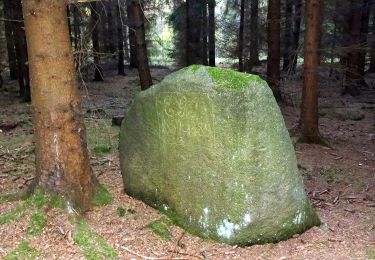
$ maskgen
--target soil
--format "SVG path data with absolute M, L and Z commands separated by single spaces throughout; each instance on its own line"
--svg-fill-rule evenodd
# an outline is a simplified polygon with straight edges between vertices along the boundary
M 100 181 L 113 196 L 113 201 L 108 205 L 95 208 L 85 214 L 84 218 L 91 228 L 107 242 L 117 253 L 119 259 L 375 259 L 375 90 L 364 90 L 361 96 L 354 98 L 340 95 L 340 82 L 330 78 L 322 73 L 320 96 L 320 131 L 328 146 L 297 143 L 296 150 L 300 170 L 304 177 L 306 192 L 321 218 L 323 224 L 319 227 L 314 227 L 302 234 L 276 244 L 256 245 L 243 248 L 217 243 L 192 236 L 177 226 L 171 225 L 166 226 L 171 237 L 162 237 L 149 226 L 152 222 L 165 219 L 162 213 L 124 194 L 117 149 L 113 149 L 97 154 L 90 147 L 92 166 Z M 30 104 L 21 102 L 17 92 L 17 82 L 8 80 L 0 90 L 0 194 L 17 192 L 29 185 L 35 171 Z M 40 235 L 30 235 L 27 231 L 33 210 L 28 209 L 20 219 L 0 225 L 0 259 L 9 254 L 24 240 L 39 252 L 38 259 L 85 259 L 85 255 L 74 239 L 75 226 L 69 221 L 65 211 L 57 208 L 45 208 L 44 212 L 47 219 L 47 224 Z M 127 76 L 118 76 L 113 72 L 107 73 L 105 82 L 87 82 L 81 85 L 85 117 L 95 123 L 88 128 L 88 135 L 95 133 L 96 125 L 105 124 L 110 133 L 110 144 L 117 144 L 117 136 L 118 128 L 110 126 L 110 119 L 115 116 L 121 116 L 139 90 L 137 72 L 133 70 L 126 70 Z M 300 77 L 283 81 L 284 103 L 280 105 L 288 128 L 294 130 L 299 118 L 299 107 L 302 82 Z M 23 202 L 0 202 L 0 216 L 5 215 Z M 160 81 L 171 70 L 160 68 L 152 70 L 154 82 Z M 370 84 L 374 81 L 374 75 L 368 78 Z M 121 208 L 125 210 L 123 216 L 118 212 Z

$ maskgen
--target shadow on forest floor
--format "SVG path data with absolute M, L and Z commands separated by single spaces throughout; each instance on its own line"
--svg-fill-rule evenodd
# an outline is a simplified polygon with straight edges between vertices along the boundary
M 274 244 L 259 245 L 243 248 L 216 243 L 191 236 L 172 224 L 160 213 L 123 193 L 122 180 L 119 168 L 117 145 L 119 128 L 111 125 L 111 117 L 121 115 L 139 89 L 137 71 L 127 71 L 127 76 L 108 76 L 103 83 L 89 82 L 82 87 L 83 103 L 92 166 L 101 183 L 105 185 L 114 198 L 108 205 L 95 208 L 86 214 L 84 222 L 72 223 L 61 207 L 44 206 L 40 208 L 31 202 L 0 202 L 0 258 L 14 259 L 39 257 L 45 259 L 117 258 L 124 259 L 148 257 L 152 259 L 314 259 L 375 259 L 375 90 L 367 90 L 358 98 L 339 96 L 338 82 L 324 79 L 320 93 L 320 131 L 332 148 L 317 145 L 297 144 L 296 151 L 300 169 L 303 174 L 308 195 L 324 223 L 321 227 L 315 227 L 289 240 Z M 20 102 L 17 96 L 16 81 L 6 82 L 0 93 L 0 193 L 16 192 L 27 185 L 33 178 L 34 166 L 33 134 L 29 104 Z M 282 104 L 281 108 L 289 130 L 297 124 L 299 115 L 300 92 L 302 80 L 285 80 L 283 91 L 288 98 L 287 104 Z M 165 69 L 154 69 L 152 73 L 157 82 L 171 71 Z

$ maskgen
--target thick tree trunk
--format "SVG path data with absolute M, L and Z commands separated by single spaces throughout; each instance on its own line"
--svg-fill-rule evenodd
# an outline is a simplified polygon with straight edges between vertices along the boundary
M 259 11 L 259 0 L 251 0 L 251 4 L 250 25 L 250 29 L 251 33 L 250 42 L 250 62 L 251 66 L 252 66 L 260 64 L 259 57 L 259 35 L 258 24 L 259 20 L 258 15 Z
M 321 141 L 318 125 L 318 81 L 318 72 L 319 54 L 318 50 L 319 46 L 320 35 L 321 4 L 321 0 L 306 0 L 306 18 L 307 16 L 306 25 L 305 39 L 304 56 L 304 75 L 302 99 L 300 124 L 301 132 L 301 141 L 315 143 L 320 143 Z
M 13 26 L 13 22 L 9 20 L 13 20 L 13 15 L 11 1 L 15 1 L 13 0 L 3 0 L 4 6 L 4 14 L 5 22 L 4 20 L 5 32 L 7 46 L 8 62 L 10 73 L 10 78 L 13 80 L 18 78 L 18 71 L 17 60 L 16 55 L 14 33 Z
M 129 44 L 130 56 L 130 60 L 129 62 L 130 68 L 137 68 L 137 63 L 136 44 L 136 37 L 134 27 L 134 20 L 133 13 L 132 15 L 130 8 L 129 10 L 130 6 L 129 4 L 127 7 L 128 29 Z
M 201 0 L 202 2 L 202 61 L 203 65 L 208 65 L 208 29 L 207 10 L 207 0 Z
M 209 39 L 209 47 L 208 45 L 209 51 L 209 66 L 215 66 L 215 40 L 216 42 L 215 37 L 215 4 L 216 6 L 215 0 L 208 0 L 208 9 L 209 21 L 209 25 L 208 29 L 209 31 L 208 35 Z
M 94 77 L 94 81 L 104 81 L 103 72 L 101 65 L 100 56 L 99 32 L 99 25 L 100 23 L 98 3 L 96 2 L 92 2 L 91 5 L 91 13 L 92 33 L 92 43 L 93 47 L 94 63 L 95 68 Z
M 293 6 L 293 0 L 286 0 L 285 9 L 285 21 L 284 36 L 284 40 L 283 47 L 284 45 L 283 54 L 283 71 L 288 71 L 290 70 L 290 66 L 292 59 L 292 41 L 293 25 L 292 21 L 293 15 L 292 16 Z
M 187 13 L 186 22 L 187 22 L 186 27 L 186 61 L 187 65 L 196 64 L 202 64 L 202 49 L 201 32 L 202 26 L 200 16 L 201 18 L 201 0 L 186 0 L 186 9 Z
M 367 72 L 370 73 L 375 73 L 375 11 L 374 11 L 373 10 L 372 19 L 372 42 L 370 42 L 370 63 L 369 68 Z M 375 10 L 375 7 L 374 9 Z
M 293 63 L 292 72 L 294 73 L 296 70 L 298 58 L 299 43 L 301 22 L 302 14 L 302 0 L 294 0 L 294 12 L 293 31 L 293 45 L 292 43 L 293 50 L 292 48 Z
M 131 0 L 131 2 L 128 7 L 132 16 L 134 22 L 134 26 L 133 30 L 135 31 L 136 43 L 136 53 L 138 69 L 140 79 L 141 89 L 144 90 L 148 89 L 152 84 L 152 80 L 150 71 L 149 67 L 145 36 L 144 15 L 143 10 L 139 1 L 135 0 Z
M 32 91 L 33 123 L 35 131 L 36 171 L 36 181 L 40 187 L 48 191 L 55 192 L 62 195 L 75 206 L 84 211 L 89 209 L 93 194 L 98 183 L 90 167 L 86 141 L 86 133 L 80 103 L 80 98 L 69 37 L 66 13 L 66 0 L 58 0 L 41 1 L 36 0 L 23 0 L 26 34 L 27 34 Z
M 118 44 L 118 74 L 121 75 L 125 75 L 124 58 L 124 34 L 123 27 L 122 10 L 121 6 L 118 4 L 116 4 L 117 16 L 117 24 Z
M 239 68 L 237 69 L 241 72 L 245 71 L 244 70 L 243 53 L 244 37 L 244 30 L 245 12 L 245 0 L 241 0 L 240 9 L 240 24 L 239 31 L 238 50 Z
M 349 33 L 350 31 L 349 40 L 349 45 L 347 48 L 347 63 L 343 94 L 349 94 L 353 96 L 356 96 L 360 94 L 360 86 L 362 79 L 359 69 L 360 61 L 360 46 L 361 36 L 362 14 L 362 1 L 351 0 L 351 15 L 349 23 Z
M 281 95 L 279 86 L 280 74 L 280 0 L 269 0 L 268 3 L 267 26 L 268 49 L 267 70 L 267 80 L 273 92 L 276 99 L 281 101 Z

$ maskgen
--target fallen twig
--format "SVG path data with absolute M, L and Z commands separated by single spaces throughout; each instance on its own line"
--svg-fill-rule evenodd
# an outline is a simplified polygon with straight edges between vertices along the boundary
M 173 257 L 174 258 L 166 256 L 164 257 L 156 257 L 144 256 L 136 252 L 135 252 L 124 246 L 122 246 L 120 247 L 129 253 L 137 256 L 143 258 L 141 259 L 154 260 L 166 260 L 170 259 L 175 260 L 187 260 L 190 258 Z

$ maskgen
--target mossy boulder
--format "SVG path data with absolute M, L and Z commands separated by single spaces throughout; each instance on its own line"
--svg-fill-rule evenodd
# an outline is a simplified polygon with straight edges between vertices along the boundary
M 278 106 L 267 83 L 257 76 L 235 72 L 230 70 L 193 65 L 167 76 L 163 81 L 149 89 L 138 94 L 127 113 L 120 132 L 120 160 L 125 189 L 127 193 L 168 214 L 178 224 L 190 232 L 199 236 L 231 244 L 245 245 L 281 241 L 320 223 L 319 219 L 305 195 L 302 178 L 298 171 L 294 150 Z

